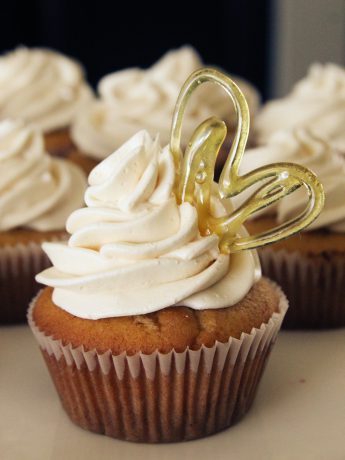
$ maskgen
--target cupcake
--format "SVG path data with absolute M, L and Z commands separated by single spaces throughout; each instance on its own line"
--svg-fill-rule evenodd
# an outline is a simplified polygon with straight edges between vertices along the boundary
M 52 158 L 45 152 L 43 136 L 34 128 L 25 125 L 22 121 L 0 121 L 0 168 L 1 172 L 0 185 L 0 293 L 1 302 L 0 323 L 23 321 L 26 315 L 27 304 L 39 288 L 34 279 L 35 274 L 50 264 L 41 247 L 43 241 L 66 239 L 64 224 L 67 216 L 83 203 L 83 195 L 86 185 L 86 177 L 80 168 L 65 160 Z
M 228 255 L 220 254 L 218 235 L 201 236 L 198 229 L 198 212 L 188 201 L 178 204 L 173 189 L 175 174 L 174 162 L 169 147 L 161 149 L 157 137 L 154 141 L 146 131 L 140 131 L 94 169 L 89 176 L 89 186 L 85 194 L 86 207 L 73 212 L 67 220 L 66 229 L 71 234 L 68 243 L 44 243 L 43 248 L 54 265 L 38 275 L 37 280 L 46 286 L 34 300 L 29 310 L 29 323 L 39 343 L 45 360 L 64 408 L 73 422 L 88 430 L 131 441 L 156 442 L 182 441 L 202 437 L 226 428 L 241 418 L 251 405 L 266 362 L 287 308 L 287 301 L 277 285 L 261 276 L 254 251 L 245 251 Z M 213 201 L 214 214 L 219 215 L 226 213 L 223 202 L 215 195 Z
M 293 328 L 320 328 L 345 326 L 345 200 L 345 160 L 327 140 L 319 138 L 302 128 L 291 131 L 284 131 L 275 134 L 267 145 L 248 150 L 242 162 L 242 173 L 278 160 L 299 163 L 313 170 L 318 176 L 324 187 L 326 200 L 324 208 L 320 215 L 310 226 L 297 236 L 277 243 L 259 250 L 264 274 L 280 284 L 289 299 L 290 306 L 284 325 Z M 299 192 L 278 203 L 272 213 L 272 209 L 264 210 L 259 217 L 247 222 L 246 226 L 250 233 L 258 233 L 286 221 L 300 212 L 305 196 Z
M 86 207 L 73 212 L 67 220 L 66 229 L 71 235 L 67 243 L 47 242 L 42 247 L 54 265 L 38 275 L 35 279 L 46 286 L 32 302 L 28 312 L 29 323 L 36 337 L 64 408 L 73 422 L 86 429 L 121 439 L 145 442 L 165 442 L 189 440 L 212 434 L 228 427 L 240 419 L 251 406 L 264 368 L 287 308 L 286 298 L 278 286 L 261 275 L 260 265 L 254 247 L 285 237 L 314 220 L 322 208 L 323 198 L 322 186 L 307 168 L 285 164 L 254 171 L 245 178 L 238 176 L 238 165 L 241 160 L 248 135 L 249 111 L 243 94 L 229 77 L 213 69 L 201 69 L 190 76 L 182 87 L 173 116 L 170 145 L 161 150 L 158 136 L 153 140 L 147 131 L 141 130 L 91 171 L 85 197 Z M 226 136 L 226 123 L 213 116 L 197 126 L 183 157 L 180 144 L 184 108 L 195 89 L 205 82 L 216 83 L 229 93 L 237 109 L 238 123 L 233 145 L 218 185 L 213 181 L 217 155 Z M 300 221 L 262 235 L 249 236 L 241 224 L 251 213 L 291 192 L 285 185 L 288 178 L 296 189 L 303 184 L 310 192 L 311 204 Z M 268 177 L 270 181 L 264 185 L 238 209 L 233 208 L 230 197 Z
M 285 98 L 269 102 L 265 105 L 256 118 L 256 140 L 258 144 L 265 144 L 273 133 L 280 130 L 289 130 L 300 126 L 323 138 L 329 142 L 342 153 L 345 154 L 345 69 L 339 65 L 330 64 L 316 64 L 312 65 L 306 77 L 297 83 Z
M 73 120 L 79 112 L 84 110 L 93 98 L 93 93 L 85 79 L 83 70 L 79 63 L 59 53 L 46 49 L 20 47 L 13 51 L 0 56 L 0 121 L 9 118 L 21 119 L 33 125 L 44 133 L 45 147 L 48 152 L 54 155 L 65 155 L 72 149 L 73 145 L 70 136 L 70 127 Z
M 99 160 L 103 159 L 115 150 L 140 129 L 144 128 L 154 137 L 158 131 L 162 145 L 166 145 L 169 141 L 172 115 L 177 97 L 181 86 L 189 75 L 195 70 L 202 67 L 202 62 L 196 51 L 187 45 L 179 49 L 168 52 L 160 60 L 147 70 L 136 68 L 127 69 L 110 74 L 101 79 L 98 86 L 99 99 L 89 106 L 88 110 L 81 112 L 72 127 L 72 137 L 79 151 Z M 183 138 L 183 144 L 186 146 L 195 128 L 199 123 L 212 115 L 218 115 L 227 122 L 231 139 L 236 127 L 236 113 L 229 104 L 226 95 L 217 87 L 204 86 L 197 93 L 187 109 L 184 123 Z M 259 105 L 259 95 L 255 88 L 247 82 L 239 78 L 235 79 L 246 96 L 252 117 L 254 117 Z M 229 149 L 224 149 L 219 163 L 223 164 Z

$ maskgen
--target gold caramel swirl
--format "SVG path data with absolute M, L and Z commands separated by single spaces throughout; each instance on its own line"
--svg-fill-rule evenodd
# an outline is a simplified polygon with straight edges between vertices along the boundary
M 248 105 L 240 89 L 229 77 L 216 70 L 206 68 L 194 72 L 187 80 L 182 88 L 176 104 L 172 125 L 170 147 L 174 158 L 176 174 L 175 191 L 178 202 L 188 202 L 195 206 L 198 212 L 200 233 L 204 235 L 217 234 L 220 239 L 220 251 L 225 254 L 246 249 L 251 249 L 275 242 L 293 235 L 312 223 L 319 216 L 324 204 L 324 193 L 322 185 L 314 174 L 303 166 L 291 163 L 276 163 L 258 168 L 242 176 L 239 175 L 239 169 L 249 133 L 250 119 Z M 215 217 L 211 211 L 211 191 L 213 187 L 214 171 L 216 159 L 227 133 L 225 122 L 213 116 L 200 124 L 194 132 L 183 156 L 180 145 L 184 113 L 188 102 L 194 91 L 202 84 L 207 82 L 212 82 L 222 87 L 230 97 L 235 107 L 237 118 L 237 129 L 225 164 L 220 177 L 218 194 L 220 199 L 230 198 L 257 184 L 265 181 L 240 207 L 221 217 Z M 306 188 L 308 195 L 308 201 L 305 208 L 299 215 L 272 229 L 255 235 L 243 236 L 239 234 L 240 226 L 254 213 L 273 204 L 302 186 Z

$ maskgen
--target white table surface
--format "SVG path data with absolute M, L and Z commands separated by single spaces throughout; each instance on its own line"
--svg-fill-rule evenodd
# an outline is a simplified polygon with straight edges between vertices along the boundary
M 131 460 L 139 459 L 152 460 L 210 460 L 249 460 L 345 460 L 345 329 L 321 332 L 281 332 L 264 375 L 255 403 L 251 410 L 239 424 L 219 434 L 200 440 L 177 444 L 155 445 L 135 444 L 116 440 L 84 431 L 71 423 L 62 409 L 36 344 L 27 326 L 0 327 L 0 460 L 7 460 L 108 460 L 112 459 Z

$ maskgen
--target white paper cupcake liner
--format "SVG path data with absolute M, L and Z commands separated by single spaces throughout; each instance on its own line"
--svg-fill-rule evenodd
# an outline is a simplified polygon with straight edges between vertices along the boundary
M 27 308 L 30 301 L 42 286 L 35 281 L 35 275 L 39 272 L 51 265 L 48 258 L 43 251 L 40 243 L 32 242 L 28 244 L 18 244 L 14 246 L 3 246 L 0 250 L 0 324 L 6 324 L 20 322 L 24 322 L 26 319 Z M 54 238 L 50 240 L 60 240 L 64 238 Z
M 275 281 L 280 285 L 288 298 L 290 307 L 284 321 L 284 327 L 293 328 L 316 328 L 339 327 L 345 326 L 345 254 L 337 253 L 323 253 L 315 255 L 308 255 L 298 252 L 288 252 L 284 250 L 275 251 L 269 247 L 259 250 L 259 254 L 262 265 L 263 274 Z
M 0 308 L 0 323 L 9 323 L 25 321 L 27 306 L 30 301 L 40 288 L 34 278 L 38 272 L 49 266 L 49 260 L 43 252 L 40 245 L 41 244 L 31 243 L 27 245 L 20 244 L 13 247 L 8 246 L 0 249 L 0 297 L 1 301 Z
M 258 329 L 254 328 L 250 334 L 243 333 L 240 339 L 231 338 L 225 343 L 216 342 L 212 348 L 203 346 L 198 350 L 187 349 L 182 352 L 172 351 L 166 354 L 156 351 L 151 354 L 138 353 L 131 356 L 124 353 L 114 356 L 110 350 L 100 355 L 96 350 L 85 351 L 83 347 L 73 348 L 71 344 L 65 344 L 39 330 L 32 317 L 35 300 L 31 304 L 28 314 L 29 324 L 39 344 L 64 408 L 71 419 L 78 425 L 88 430 L 125 440 L 147 442 L 167 442 L 189 440 L 209 435 L 226 428 L 241 418 L 251 406 L 268 356 L 275 340 L 288 306 L 285 296 L 278 287 L 280 298 L 279 313 L 275 313 L 268 322 Z

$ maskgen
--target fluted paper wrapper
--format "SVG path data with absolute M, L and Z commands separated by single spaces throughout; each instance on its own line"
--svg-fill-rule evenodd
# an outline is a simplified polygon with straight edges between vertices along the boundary
M 85 429 L 124 440 L 144 442 L 168 442 L 189 440 L 209 435 L 229 427 L 243 416 L 251 406 L 269 354 L 287 309 L 287 300 L 280 290 L 280 313 L 275 313 L 268 322 L 249 334 L 243 333 L 240 339 L 231 338 L 225 343 L 218 342 L 211 348 L 203 346 L 198 350 L 187 349 L 182 352 L 172 351 L 166 355 L 157 351 L 148 355 L 140 353 L 130 356 L 125 353 L 114 355 L 110 351 L 99 355 L 95 350 L 85 351 L 83 347 L 75 348 L 41 332 L 32 319 L 33 302 L 28 313 L 29 324 L 38 342 L 64 408 L 73 422 Z
M 0 323 L 7 324 L 5 323 L 23 322 L 26 318 L 27 305 L 40 288 L 38 284 L 35 280 L 35 275 L 40 271 L 50 265 L 47 257 L 43 252 L 40 244 L 35 243 L 31 243 L 27 245 L 19 244 L 15 246 L 7 246 L 0 249 Z
M 345 254 L 338 253 L 307 255 L 297 252 L 288 252 L 284 250 L 275 251 L 270 248 L 264 248 L 259 251 L 263 274 L 275 281 L 281 286 L 289 301 L 289 308 L 284 323 L 284 327 L 291 328 L 324 328 L 345 326 Z
M 32 242 L 28 244 L 18 244 L 14 246 L 5 246 L 0 249 L 0 324 L 6 324 L 22 322 L 26 321 L 27 311 L 27 307 L 29 303 L 42 286 L 35 281 L 35 275 L 51 265 L 50 261 L 41 248 L 41 243 Z M 62 238 L 53 238 L 52 241 L 64 239 Z

